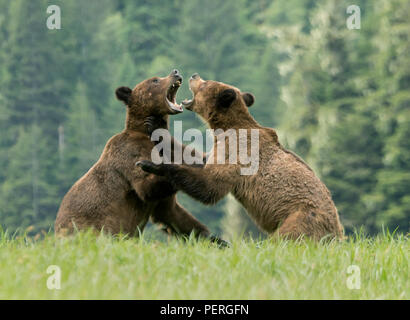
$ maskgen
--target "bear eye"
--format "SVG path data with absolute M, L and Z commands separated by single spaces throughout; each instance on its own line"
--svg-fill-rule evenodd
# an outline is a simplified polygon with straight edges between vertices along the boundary
M 155 83 L 158 83 L 159 81 L 160 80 L 156 78 L 152 80 L 154 84 Z

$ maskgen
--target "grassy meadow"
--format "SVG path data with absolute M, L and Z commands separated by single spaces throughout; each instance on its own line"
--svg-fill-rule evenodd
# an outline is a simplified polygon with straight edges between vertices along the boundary
M 261 241 L 239 239 L 232 242 L 232 248 L 220 249 L 206 241 L 196 241 L 191 239 L 187 242 L 171 239 L 167 242 L 147 239 L 143 236 L 137 239 L 113 238 L 106 236 L 97 236 L 87 233 L 80 233 L 70 238 L 62 239 L 49 235 L 37 240 L 27 237 L 13 237 L 2 231 L 0 242 L 0 299 L 409 299 L 409 245 L 407 235 L 382 235 L 372 238 L 356 236 L 343 242 L 317 243 L 306 241 L 265 240 Z M 47 279 L 55 273 L 46 274 L 49 265 L 57 265 L 61 271 L 61 289 L 47 289 Z M 348 289 L 348 268 L 351 264 L 360 267 L 360 289 Z

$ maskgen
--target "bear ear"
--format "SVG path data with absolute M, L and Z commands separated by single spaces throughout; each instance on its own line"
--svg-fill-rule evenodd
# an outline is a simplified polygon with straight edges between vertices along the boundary
M 228 108 L 236 98 L 236 94 L 235 90 L 231 89 L 227 89 L 219 93 L 219 94 L 217 98 L 217 106 L 219 107 Z
M 127 106 L 129 104 L 132 92 L 132 90 L 128 87 L 123 86 L 118 88 L 115 91 L 117 99 L 124 102 Z
M 246 92 L 247 93 L 242 93 L 242 97 L 247 107 L 251 107 L 254 103 L 255 99 L 253 94 Z

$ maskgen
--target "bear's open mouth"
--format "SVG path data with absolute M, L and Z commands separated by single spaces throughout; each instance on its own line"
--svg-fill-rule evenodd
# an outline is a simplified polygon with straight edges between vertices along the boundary
M 187 109 L 187 110 L 192 111 L 192 106 L 194 103 L 195 94 L 194 97 L 191 99 L 183 99 L 185 100 L 180 103 Z M 191 88 L 188 89 L 192 92 Z
M 194 102 L 194 95 L 192 90 L 190 86 L 189 89 L 193 95 L 193 98 L 191 99 L 184 99 L 181 103 L 186 109 L 192 111 L 192 106 Z
M 168 89 L 166 95 L 166 102 L 172 114 L 180 113 L 184 111 L 181 105 L 176 103 L 176 95 L 179 88 L 181 84 L 181 80 L 178 80 L 171 84 L 171 85 Z

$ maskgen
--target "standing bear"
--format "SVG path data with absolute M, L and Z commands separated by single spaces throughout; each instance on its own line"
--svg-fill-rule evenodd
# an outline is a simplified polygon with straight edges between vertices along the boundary
M 143 230 L 150 217 L 153 222 L 163 224 L 167 232 L 174 234 L 188 235 L 192 232 L 201 237 L 208 237 L 217 242 L 224 243 L 219 239 L 210 235 L 209 230 L 176 202 L 176 191 L 173 187 L 165 178 L 156 176 L 135 168 L 135 161 L 149 158 L 154 145 L 146 129 L 147 124 L 152 117 L 160 119 L 164 129 L 168 129 L 168 115 L 182 112 L 182 107 L 175 102 L 177 91 L 182 82 L 182 78 L 177 70 L 173 70 L 169 76 L 163 78 L 154 77 L 137 84 L 133 90 L 127 87 L 121 87 L 116 90 L 116 95 L 118 99 L 124 102 L 127 107 L 125 130 L 109 139 L 99 160 L 88 172 L 75 183 L 62 200 L 55 223 L 55 234 L 63 234 L 70 233 L 76 229 L 86 229 L 91 228 L 113 234 L 123 233 L 133 236 Z
M 243 93 L 237 88 L 220 82 L 203 80 L 197 73 L 190 78 L 190 89 L 194 95 L 193 99 L 182 103 L 187 109 L 195 112 L 213 129 L 223 129 L 224 134 L 215 134 L 214 146 L 203 168 L 188 167 L 174 164 L 156 164 L 146 160 L 136 164 L 146 171 L 165 177 L 172 182 L 174 188 L 183 191 L 192 197 L 206 204 L 214 204 L 230 192 L 246 209 L 248 213 L 259 227 L 270 234 L 284 235 L 292 239 L 306 236 L 318 240 L 324 237 L 343 238 L 343 228 L 339 220 L 338 212 L 326 187 L 307 164 L 296 155 L 282 147 L 274 129 L 263 127 L 250 115 L 248 108 L 255 102 L 251 93 Z M 244 174 L 240 163 L 229 161 L 233 151 L 240 157 L 239 151 L 245 147 L 246 157 L 255 145 L 251 138 L 251 130 L 258 132 L 258 137 L 256 141 L 257 151 L 251 160 L 258 164 L 258 168 L 251 174 Z M 245 140 L 230 139 L 241 136 L 241 129 L 245 129 L 246 135 Z M 231 150 L 225 154 L 224 150 Z

